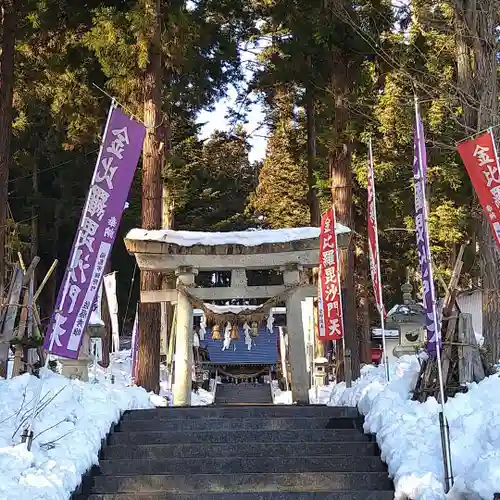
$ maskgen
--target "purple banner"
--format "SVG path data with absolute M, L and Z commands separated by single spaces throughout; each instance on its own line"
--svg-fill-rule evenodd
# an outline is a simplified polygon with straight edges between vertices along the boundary
M 416 103 L 416 122 L 415 145 L 415 155 L 413 169 L 414 174 L 415 208 L 416 235 L 418 256 L 422 275 L 423 291 L 423 306 L 426 319 L 427 339 L 427 348 L 429 355 L 433 356 L 436 354 L 437 342 L 441 349 L 441 341 L 436 306 L 435 290 L 433 278 L 432 265 L 427 218 L 426 192 L 425 188 L 426 176 L 426 169 L 427 161 L 426 156 L 425 141 L 423 133 L 423 125 L 418 110 L 418 106 Z
M 427 157 L 425 143 L 425 137 L 423 123 L 419 115 L 419 112 L 417 108 L 416 115 L 417 116 L 416 123 L 416 128 L 415 147 L 416 149 L 415 154 L 417 159 L 420 158 L 420 171 L 422 172 L 424 191 L 425 194 L 425 189 L 427 177 Z
M 137 367 L 138 349 L 139 339 L 138 316 L 138 307 L 136 310 L 132 334 L 131 345 L 131 379 L 132 383 L 135 383 L 137 376 Z
M 144 126 L 123 113 L 120 109 L 112 106 L 108 115 L 103 140 L 87 198 L 56 304 L 55 310 L 45 337 L 44 347 L 49 351 L 59 356 L 76 359 L 79 351 L 97 293 L 102 281 L 105 265 L 113 246 L 141 151 L 146 131 Z

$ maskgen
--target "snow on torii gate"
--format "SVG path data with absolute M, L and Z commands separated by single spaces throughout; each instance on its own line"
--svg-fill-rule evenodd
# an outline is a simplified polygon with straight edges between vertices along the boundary
M 246 231 L 219 233 L 133 229 L 126 235 L 125 244 L 128 252 L 134 255 L 141 271 L 170 272 L 175 271 L 177 283 L 189 287 L 189 293 L 200 300 L 267 299 L 286 293 L 286 319 L 289 338 L 289 349 L 292 383 L 293 401 L 302 404 L 308 404 L 310 381 L 307 371 L 301 302 L 305 297 L 317 297 L 317 287 L 308 285 L 303 269 L 318 267 L 319 253 L 319 228 L 304 227 L 291 229 Z M 177 304 L 174 403 L 177 407 L 190 405 L 191 383 L 190 351 L 192 353 L 193 308 L 186 295 L 176 289 L 158 290 L 141 290 L 140 301 L 144 303 L 159 303 L 168 302 Z M 284 285 L 248 286 L 245 270 L 275 269 L 282 272 Z M 231 271 L 231 286 L 213 288 L 195 287 L 195 277 L 199 271 Z M 337 223 L 338 247 L 345 247 L 350 230 Z

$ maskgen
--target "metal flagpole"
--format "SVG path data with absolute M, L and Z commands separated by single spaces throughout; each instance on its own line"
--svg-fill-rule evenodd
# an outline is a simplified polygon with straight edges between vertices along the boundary
M 377 282 L 378 292 L 380 300 L 380 304 L 378 304 L 382 331 L 382 340 L 384 356 L 385 372 L 387 383 L 390 379 L 389 363 L 386 345 L 384 307 L 382 291 L 380 257 L 378 235 L 377 212 L 376 203 L 375 184 L 373 162 L 372 140 L 370 136 L 369 143 L 370 179 L 373 198 L 374 226 L 376 261 Z
M 40 401 L 45 379 L 45 373 L 48 368 L 50 355 L 54 345 L 56 338 L 60 315 L 55 310 L 56 318 L 56 323 L 53 329 L 44 365 L 44 369 L 41 373 L 40 382 L 30 420 L 27 432 L 28 437 L 26 442 L 28 451 L 30 451 L 33 438 L 32 439 L 34 421 L 36 417 L 36 411 Z M 116 106 L 116 102 L 113 97 L 110 107 L 107 118 L 97 159 L 96 166 L 99 165 L 102 155 L 105 136 L 106 137 L 113 110 Z M 60 286 L 64 286 L 60 304 L 64 304 L 69 288 L 69 281 L 70 277 L 68 272 L 68 276 L 65 283 Z M 87 197 L 77 230 L 79 230 L 88 208 L 89 198 L 87 195 Z M 94 184 L 97 173 L 97 166 L 94 170 L 90 185 L 91 186 Z M 74 254 L 69 256 L 71 260 L 67 263 L 70 267 L 74 258 Z
M 453 485 L 453 477 L 451 455 L 451 450 L 448 425 L 445 410 L 445 400 L 444 385 L 441 362 L 441 334 L 437 311 L 436 297 L 433 276 L 433 270 L 430 246 L 428 243 L 425 248 L 429 265 L 429 276 L 433 319 L 436 336 L 436 356 L 439 384 L 441 410 L 442 418 L 440 418 L 444 440 L 443 447 L 443 453 L 445 460 L 445 476 L 448 492 Z M 429 242 L 428 219 L 428 210 L 424 180 L 421 144 L 424 140 L 421 136 L 419 108 L 418 99 L 415 94 L 415 106 L 416 132 L 419 175 L 419 180 L 422 184 L 423 212 L 425 222 L 424 229 L 426 232 L 427 242 Z

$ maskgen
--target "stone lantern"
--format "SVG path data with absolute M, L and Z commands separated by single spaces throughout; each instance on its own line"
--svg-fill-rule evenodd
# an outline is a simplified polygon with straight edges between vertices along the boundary
M 89 377 L 88 365 L 91 360 L 90 353 L 90 338 L 87 330 L 84 334 L 78 357 L 77 359 L 62 358 L 59 360 L 61 365 L 61 374 L 66 377 L 72 379 L 78 379 L 88 383 Z
M 393 352 L 396 357 L 400 357 L 408 354 L 415 354 L 425 345 L 426 341 L 425 315 L 423 307 L 415 302 L 412 297 L 412 285 L 407 281 L 401 288 L 403 295 L 403 304 L 394 306 L 389 312 L 387 316 L 387 322 L 388 328 L 399 331 L 399 343 L 394 347 Z
M 60 358 L 61 368 L 61 374 L 66 377 L 72 379 L 78 379 L 87 382 L 89 379 L 89 364 L 93 361 L 94 355 L 91 351 L 92 339 L 103 339 L 106 334 L 105 325 L 101 318 L 100 305 L 100 300 L 101 294 L 96 304 L 99 305 L 93 311 L 90 318 L 89 323 L 84 333 L 82 342 L 77 359 Z
M 326 380 L 328 363 L 328 359 L 324 357 L 317 357 L 314 361 L 314 378 L 315 386 L 324 386 Z

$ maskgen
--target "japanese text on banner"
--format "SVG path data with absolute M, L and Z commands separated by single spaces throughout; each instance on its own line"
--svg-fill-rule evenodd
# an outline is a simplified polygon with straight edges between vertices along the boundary
M 490 227 L 499 248 L 500 248 L 500 176 L 499 165 L 492 130 L 485 133 L 471 140 L 460 143 L 457 149 L 467 170 L 473 186 L 484 211 L 489 221 Z
M 425 141 L 423 135 L 423 128 L 419 115 L 415 128 L 421 132 L 415 134 L 415 152 L 413 169 L 414 177 L 415 211 L 415 218 L 417 249 L 418 257 L 421 271 L 423 288 L 423 307 L 426 320 L 427 338 L 427 352 L 432 356 L 436 353 L 437 347 L 441 348 L 441 338 L 439 328 L 436 318 L 435 288 L 432 275 L 431 264 L 431 256 L 429 242 L 429 235 L 425 213 L 426 208 L 425 189 L 425 180 L 423 167 L 426 163 Z
M 113 108 L 110 114 L 101 150 L 70 256 L 69 264 L 60 289 L 55 311 L 45 338 L 45 347 L 55 354 L 70 358 L 77 358 L 79 349 L 104 272 L 104 268 L 112 248 L 141 150 L 145 132 L 144 126 L 132 120 L 119 109 Z
M 368 238 L 369 246 L 370 268 L 372 281 L 377 307 L 380 314 L 385 314 L 381 292 L 379 269 L 379 257 L 377 245 L 377 222 L 376 217 L 374 176 L 373 163 L 370 157 L 368 176 Z
M 343 324 L 341 294 L 338 269 L 337 242 L 335 227 L 335 221 L 334 210 L 331 209 L 324 213 L 321 220 L 319 273 L 318 284 L 318 331 L 320 340 L 340 340 L 343 336 Z

